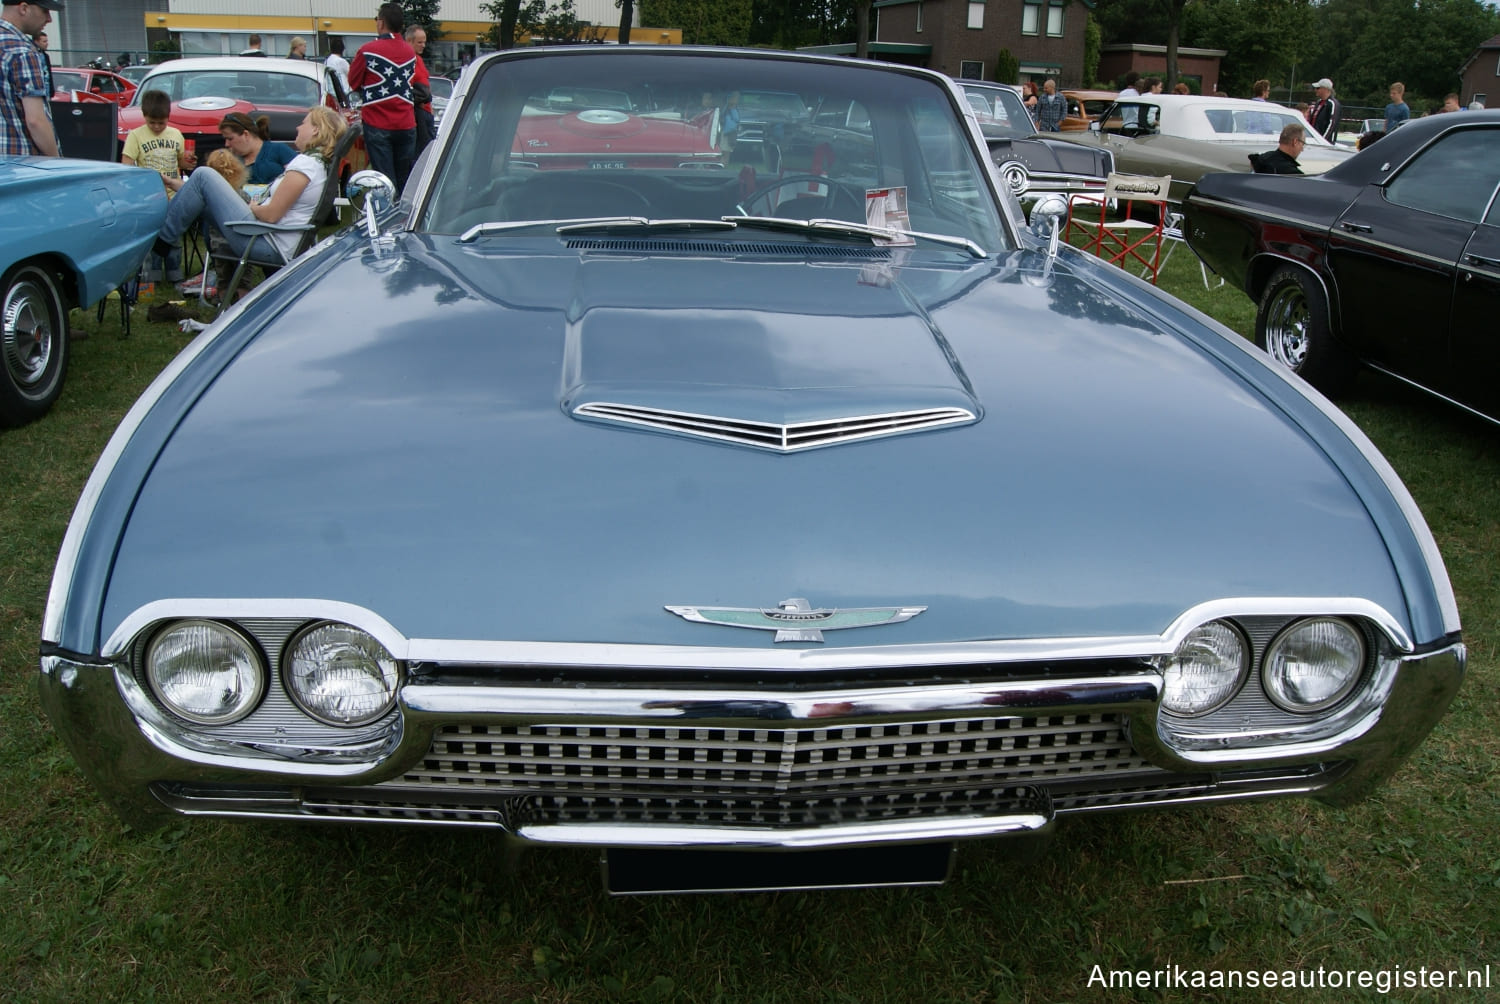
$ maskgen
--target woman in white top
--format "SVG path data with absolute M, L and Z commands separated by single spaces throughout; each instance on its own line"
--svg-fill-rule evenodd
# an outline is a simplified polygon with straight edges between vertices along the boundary
M 296 227 L 310 222 L 330 173 L 338 168 L 329 164 L 335 145 L 348 126 L 338 114 L 323 105 L 310 108 L 297 130 L 294 145 L 298 153 L 257 202 L 247 204 L 239 192 L 214 169 L 204 166 L 194 171 L 186 181 L 176 181 L 176 192 L 156 241 L 156 247 L 174 248 L 191 223 L 201 217 L 218 229 L 236 255 L 241 254 L 251 238 L 222 226 L 226 222 L 256 220 Z M 296 250 L 298 233 L 274 233 L 269 236 L 270 246 L 257 245 L 256 259 L 270 262 L 274 256 L 288 262 Z

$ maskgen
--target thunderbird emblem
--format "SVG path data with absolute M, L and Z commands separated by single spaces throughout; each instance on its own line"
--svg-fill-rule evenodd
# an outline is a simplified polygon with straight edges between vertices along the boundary
M 910 619 L 928 609 L 923 606 L 837 609 L 813 609 L 806 599 L 793 598 L 782 601 L 776 608 L 754 608 L 666 606 L 666 610 L 692 622 L 761 630 L 776 631 L 774 642 L 824 642 L 823 631 L 868 627 L 899 623 Z

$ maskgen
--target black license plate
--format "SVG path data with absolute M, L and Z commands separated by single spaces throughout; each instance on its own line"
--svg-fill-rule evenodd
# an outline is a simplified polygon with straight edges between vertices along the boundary
M 603 864 L 606 889 L 615 895 L 827 889 L 887 886 L 939 886 L 948 877 L 956 851 L 951 842 L 881 847 L 861 847 L 803 851 L 765 851 L 634 848 L 611 848 L 605 852 Z

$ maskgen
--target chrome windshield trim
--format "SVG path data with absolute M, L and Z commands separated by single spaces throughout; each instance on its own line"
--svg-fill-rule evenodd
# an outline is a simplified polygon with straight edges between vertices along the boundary
M 1158 635 L 997 639 L 967 642 L 777 650 L 767 638 L 764 647 L 741 647 L 407 638 L 386 619 L 358 605 L 325 599 L 193 598 L 154 601 L 133 611 L 114 627 L 101 651 L 104 658 L 120 658 L 137 634 L 156 621 L 187 617 L 234 620 L 248 618 L 329 619 L 349 624 L 370 633 L 397 659 L 442 663 L 551 665 L 657 669 L 736 669 L 811 672 L 857 669 L 895 669 L 917 665 L 963 665 L 1061 659 L 1143 658 L 1170 654 L 1197 625 L 1223 617 L 1282 615 L 1291 617 L 1319 615 L 1363 617 L 1376 626 L 1397 652 L 1412 652 L 1415 646 L 1400 622 L 1380 606 L 1362 598 L 1252 597 L 1219 599 L 1195 605 L 1177 617 Z

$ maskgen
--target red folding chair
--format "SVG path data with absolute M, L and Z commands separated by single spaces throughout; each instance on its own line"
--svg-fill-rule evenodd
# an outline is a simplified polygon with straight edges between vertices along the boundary
M 1136 264 L 1141 266 L 1140 274 L 1156 284 L 1163 261 L 1164 230 L 1169 212 L 1170 175 L 1162 177 L 1110 174 L 1103 193 L 1077 193 L 1070 197 L 1065 239 L 1079 247 L 1123 268 Z

